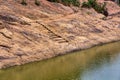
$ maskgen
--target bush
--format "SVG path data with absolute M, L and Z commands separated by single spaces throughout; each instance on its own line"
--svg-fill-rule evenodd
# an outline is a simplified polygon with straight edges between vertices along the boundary
M 77 0 L 47 0 L 51 2 L 56 2 L 61 3 L 67 6 L 70 6 L 71 5 L 79 7 L 80 6 L 80 2 Z
M 35 4 L 38 6 L 40 6 L 40 2 L 37 0 L 35 0 Z
M 27 4 L 26 0 L 22 0 L 21 4 L 23 5 L 27 5 Z
M 96 0 L 88 0 L 88 2 L 84 2 L 82 3 L 82 7 L 87 8 L 94 8 L 96 12 L 97 11 L 99 13 L 101 13 L 105 15 L 106 16 L 108 16 L 108 13 L 106 7 L 106 3 L 100 4 L 98 4 Z
M 91 8 L 91 4 L 87 2 L 83 2 L 81 7 L 87 8 Z

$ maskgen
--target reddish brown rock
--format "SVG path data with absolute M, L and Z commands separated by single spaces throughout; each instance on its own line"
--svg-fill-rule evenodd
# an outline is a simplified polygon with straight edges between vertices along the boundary
M 51 3 L 44 0 L 40 0 L 41 4 L 40 6 L 36 6 L 33 2 L 33 0 L 28 1 L 28 5 L 24 6 L 20 4 L 20 0 L 7 0 L 7 3 L 3 0 L 1 0 L 0 3 L 1 4 L 0 11 L 0 68 L 4 68 L 16 65 L 19 65 L 35 61 L 37 61 L 57 56 L 65 54 L 74 50 L 79 50 L 89 48 L 93 46 L 101 44 L 120 40 L 120 27 L 119 29 L 120 21 L 120 14 L 116 14 L 108 17 L 109 18 L 105 18 L 102 14 L 99 14 L 92 9 L 88 10 L 89 9 L 80 9 L 76 8 L 78 12 L 74 12 L 73 6 L 72 8 L 58 3 Z M 116 6 L 113 2 L 112 4 Z

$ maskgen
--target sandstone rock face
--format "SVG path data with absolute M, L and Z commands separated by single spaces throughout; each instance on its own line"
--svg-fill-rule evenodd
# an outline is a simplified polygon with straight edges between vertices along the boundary
M 30 3 L 26 6 L 21 5 L 19 0 L 7 0 L 7 2 L 3 1 L 0 1 L 0 53 L 0 68 L 4 68 L 16 65 L 19 65 L 35 61 L 37 61 L 49 58 L 60 55 L 62 55 L 75 50 L 80 50 L 92 47 L 93 46 L 101 44 L 120 40 L 120 14 L 117 14 L 113 16 L 109 16 L 108 18 L 104 18 L 104 16 L 95 12 L 93 9 L 87 10 L 89 9 L 80 9 L 79 8 L 77 12 L 74 12 L 73 8 L 68 7 L 58 3 L 51 3 L 44 0 L 41 0 L 41 4 L 39 7 L 35 5 L 34 5 L 32 0 L 27 3 Z

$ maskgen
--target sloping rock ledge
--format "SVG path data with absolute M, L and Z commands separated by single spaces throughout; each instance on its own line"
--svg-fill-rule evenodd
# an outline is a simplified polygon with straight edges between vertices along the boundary
M 120 15 L 119 13 L 112 16 L 110 16 L 106 18 L 102 15 L 97 13 L 92 9 L 89 10 L 85 9 L 81 9 L 74 12 L 73 8 L 66 7 L 60 4 L 57 4 L 58 6 L 59 12 L 55 12 L 54 10 L 56 9 L 52 8 L 50 9 L 47 7 L 43 7 L 48 5 L 49 4 L 41 5 L 40 8 L 35 8 L 35 10 L 33 5 L 30 8 L 34 8 L 33 9 L 29 9 L 30 6 L 22 8 L 24 7 L 20 5 L 13 5 L 13 3 L 9 3 L 9 6 L 6 1 L 6 3 L 1 5 L 0 12 L 0 69 L 9 67 L 11 66 L 20 65 L 31 62 L 38 61 L 69 53 L 70 52 L 77 50 L 81 50 L 93 47 L 94 46 L 115 41 L 119 41 L 120 39 Z M 56 6 L 57 5 L 51 3 L 52 5 Z M 33 18 L 37 16 L 36 20 Z M 37 12 L 35 13 L 33 15 L 33 12 Z M 70 11 L 66 11 L 66 9 L 68 10 Z M 23 11 L 27 10 L 26 11 L 26 12 Z M 13 6 L 15 7 L 10 7 Z

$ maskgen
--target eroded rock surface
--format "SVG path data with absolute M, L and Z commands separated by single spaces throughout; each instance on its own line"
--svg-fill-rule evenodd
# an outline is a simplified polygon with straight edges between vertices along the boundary
M 120 40 L 120 15 L 118 12 L 116 15 L 110 16 L 104 19 L 104 15 L 96 13 L 93 9 L 87 10 L 89 9 L 77 9 L 77 12 L 72 8 L 65 6 L 61 4 L 53 3 L 48 2 L 44 0 L 41 0 L 41 6 L 37 6 L 32 3 L 34 3 L 32 0 L 28 2 L 30 4 L 26 6 L 24 6 L 20 4 L 20 0 L 7 0 L 6 2 L 4 0 L 0 1 L 0 68 L 4 68 L 16 65 L 19 65 L 35 61 L 37 61 L 49 58 L 60 55 L 65 54 L 68 52 L 76 50 L 80 50 L 92 47 L 93 46 L 101 44 Z

